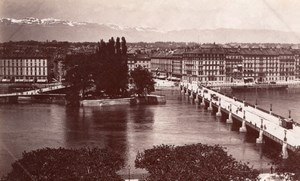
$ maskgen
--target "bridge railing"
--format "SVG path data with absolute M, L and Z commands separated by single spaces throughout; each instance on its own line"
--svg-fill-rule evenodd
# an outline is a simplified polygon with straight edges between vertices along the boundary
M 219 91 L 215 91 L 218 92 L 220 94 L 233 99 L 236 101 L 239 101 L 237 102 L 243 103 L 244 101 L 235 97 L 230 95 L 226 95 L 226 94 Z M 281 119 L 285 119 L 285 117 L 279 115 L 272 112 L 271 115 L 275 116 Z M 257 106 L 256 108 L 259 110 L 261 110 L 261 111 L 269 114 L 269 111 L 266 110 Z M 245 101 L 246 105 L 251 107 L 255 108 L 255 105 L 249 103 Z M 210 90 L 212 89 L 205 87 L 206 88 Z M 296 123 L 297 124 L 300 126 L 300 124 Z
M 52 84 L 52 86 L 47 86 L 42 88 L 38 88 L 30 90 L 29 90 L 22 92 L 17 92 L 4 94 L 0 94 L 0 97 L 10 96 L 27 95 L 34 95 L 49 91 L 50 91 L 66 87 L 70 86 L 67 84 Z
M 270 112 L 262 108 L 258 107 L 257 106 L 256 109 L 259 111 L 252 112 L 252 109 L 246 111 L 252 114 L 255 114 L 257 117 L 265 119 L 271 121 L 267 124 L 278 126 L 282 132 L 288 128 L 281 126 L 281 125 L 276 118 L 285 119 L 287 119 L 277 114 L 273 113 L 270 114 Z M 276 131 L 276 134 L 270 133 L 272 132 L 265 131 L 264 134 L 269 137 L 278 142 L 282 144 L 284 142 L 283 140 L 283 136 Z M 230 95 L 225 95 L 227 94 L 217 91 L 216 91 L 207 87 L 203 86 L 204 88 L 209 90 L 212 91 L 210 95 L 214 94 L 214 92 L 232 99 L 241 103 L 243 103 L 244 101 L 241 100 L 234 97 Z M 294 149 L 297 144 L 298 144 L 297 137 L 289 137 L 288 140 L 290 140 L 287 144 L 289 149 Z M 289 133 L 290 134 L 296 135 L 297 134 L 295 131 L 296 128 L 294 127 Z M 246 105 L 254 108 L 256 108 L 255 107 L 255 105 L 245 102 Z M 299 129 L 300 131 L 300 124 L 299 124 L 295 122 L 293 124 L 299 128 L 296 129 Z M 232 102 L 227 100 L 225 97 L 225 101 L 228 103 L 232 104 Z M 254 123 L 249 122 L 251 123 L 248 122 L 250 125 Z M 261 120 L 256 118 L 256 123 L 258 119 L 259 120 Z M 205 97 L 209 98 L 207 95 Z M 235 116 L 239 116 L 238 114 Z M 239 104 L 234 104 L 237 105 Z

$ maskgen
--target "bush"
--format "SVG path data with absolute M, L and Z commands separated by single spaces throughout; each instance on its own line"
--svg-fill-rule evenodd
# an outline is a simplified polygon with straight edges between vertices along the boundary
M 282 157 L 277 157 L 279 158 L 275 160 L 274 163 L 276 166 L 276 171 L 279 175 L 283 176 L 287 176 L 294 180 L 300 180 L 300 148 L 297 148 L 295 151 L 289 152 L 289 155 L 287 159 L 283 159 Z
M 40 149 L 23 153 L 23 157 L 12 164 L 13 170 L 4 177 L 3 176 L 2 180 L 28 181 L 35 180 L 108 180 L 117 181 L 122 180 L 119 175 L 115 173 L 122 168 L 124 164 L 124 160 L 117 154 L 112 152 L 105 149 L 93 148 L 70 149 L 60 148 L 57 149 L 47 148 Z
M 255 180 L 259 174 L 257 170 L 251 168 L 247 165 L 237 161 L 230 155 L 227 154 L 221 146 L 211 146 L 200 144 L 195 144 L 191 145 L 179 146 L 176 147 L 168 145 L 164 145 L 156 146 L 141 153 L 139 152 L 135 161 L 135 166 L 138 168 L 145 168 L 150 174 L 147 178 L 147 180 L 160 181 L 176 180 L 178 181 L 183 180 L 196 181 L 203 180 L 207 181 L 211 180 L 215 181 L 220 180 L 220 181 L 231 180 Z

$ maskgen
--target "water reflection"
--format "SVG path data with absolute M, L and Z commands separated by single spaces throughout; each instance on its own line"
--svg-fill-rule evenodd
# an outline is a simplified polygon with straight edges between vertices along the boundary
M 116 151 L 126 159 L 127 145 L 127 122 L 126 120 L 128 109 L 127 107 L 121 107 L 104 107 L 100 109 L 98 108 L 90 108 L 70 109 L 66 109 L 65 130 L 65 138 L 67 147 L 78 147 L 87 146 L 92 147 L 97 146 L 103 148 L 108 148 Z
M 127 160 L 127 165 L 130 165 L 132 169 L 133 173 L 145 173 L 145 171 L 140 169 L 134 169 L 134 161 L 136 157 L 136 155 L 139 151 L 143 151 L 145 148 L 149 148 L 156 142 L 153 138 L 151 133 L 152 133 L 154 121 L 154 112 L 157 107 L 155 106 L 135 106 L 130 108 L 128 112 L 127 121 L 128 127 L 127 136 L 128 140 L 127 145 L 128 143 L 127 157 L 126 162 Z M 125 168 L 120 172 L 122 173 L 126 173 L 126 168 Z

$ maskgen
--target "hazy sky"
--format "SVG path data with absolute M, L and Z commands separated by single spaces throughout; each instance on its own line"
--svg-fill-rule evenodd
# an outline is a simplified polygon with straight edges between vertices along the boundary
M 46 18 L 50 17 L 76 21 L 84 21 L 100 23 L 108 23 L 132 27 L 152 27 L 161 30 L 170 30 L 196 28 L 197 29 L 229 28 L 250 29 L 271 29 L 287 31 L 295 31 L 300 32 L 300 0 L 0 0 L 0 17 L 5 17 L 18 18 L 29 17 Z

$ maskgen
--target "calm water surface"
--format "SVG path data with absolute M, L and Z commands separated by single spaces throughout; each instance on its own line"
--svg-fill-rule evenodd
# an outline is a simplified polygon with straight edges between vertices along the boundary
M 137 174 L 146 172 L 144 170 L 134 169 L 134 160 L 137 152 L 161 144 L 169 144 L 180 145 L 196 143 L 217 144 L 227 147 L 228 152 L 233 155 L 236 159 L 249 163 L 258 169 L 265 170 L 269 169 L 269 159 L 262 155 L 261 147 L 255 144 L 253 139 L 246 139 L 248 136 L 239 133 L 229 125 L 222 122 L 209 112 L 195 105 L 188 102 L 188 100 L 180 95 L 178 90 L 159 92 L 162 94 L 167 94 L 167 105 L 143 106 L 124 106 L 69 109 L 62 105 L 48 104 L 28 104 L 0 105 L 0 176 L 6 173 L 11 169 L 10 164 L 16 159 L 21 158 L 22 152 L 45 147 L 62 147 L 73 148 L 85 146 L 91 146 L 108 147 L 113 149 L 120 153 L 126 160 L 126 165 L 131 165 L 131 172 Z M 247 101 L 254 103 L 256 98 L 261 107 L 269 109 L 269 103 L 273 103 L 273 111 L 287 117 L 288 109 L 292 109 L 292 116 L 295 118 L 300 118 L 300 113 L 295 112 L 300 105 L 300 89 L 294 89 L 281 92 L 276 91 L 265 92 L 235 93 L 233 94 L 243 99 L 244 94 Z M 126 173 L 128 169 L 124 168 L 121 172 Z

